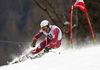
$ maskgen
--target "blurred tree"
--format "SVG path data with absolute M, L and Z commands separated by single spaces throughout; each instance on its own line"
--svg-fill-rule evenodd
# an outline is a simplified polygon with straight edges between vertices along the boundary
M 52 20 L 53 24 L 57 25 L 58 26 L 62 29 L 63 33 L 67 34 L 65 33 L 69 31 L 69 24 L 68 26 L 67 26 L 63 23 L 68 22 L 68 25 L 69 23 L 67 19 L 66 12 L 64 10 L 66 9 L 64 8 L 59 7 L 62 5 L 59 3 L 64 2 L 62 3 L 67 2 L 65 0 L 61 1 L 62 0 L 44 0 L 46 1 L 32 0 L 35 1 L 38 6 L 45 12 L 46 12 L 50 19 Z

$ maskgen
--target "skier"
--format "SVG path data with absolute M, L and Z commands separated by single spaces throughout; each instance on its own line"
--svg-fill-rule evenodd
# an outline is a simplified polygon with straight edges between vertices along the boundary
M 49 52 L 49 50 L 59 48 L 61 44 L 62 38 L 62 33 L 60 29 L 60 28 L 55 25 L 50 25 L 49 21 L 47 20 L 43 20 L 40 24 L 41 29 L 38 31 L 38 32 L 33 38 L 31 46 L 34 47 L 36 46 L 37 39 L 43 34 L 47 35 L 46 36 L 46 37 L 37 47 L 37 48 L 29 52 L 32 54 L 35 54 L 40 52 L 40 51 L 44 49 L 44 52 Z
M 49 21 L 47 20 L 43 20 L 40 24 L 41 29 L 38 31 L 38 32 L 33 38 L 31 46 L 34 47 L 36 46 L 37 39 L 43 34 L 47 35 L 46 36 L 46 38 L 36 47 L 37 48 L 31 51 L 27 54 L 19 58 L 17 61 L 11 62 L 11 64 L 18 63 L 24 61 L 29 58 L 33 59 L 39 57 L 40 57 L 44 54 L 49 52 L 49 50 L 59 48 L 61 44 L 62 38 L 62 33 L 60 29 L 60 28 L 55 25 L 50 25 Z M 37 53 L 39 53 L 38 56 L 32 57 L 29 55 L 33 55 Z M 38 52 L 42 51 L 43 49 L 43 53 L 42 54 Z

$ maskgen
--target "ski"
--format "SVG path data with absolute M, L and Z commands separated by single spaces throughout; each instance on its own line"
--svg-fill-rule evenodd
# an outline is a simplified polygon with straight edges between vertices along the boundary
M 34 60 L 32 59 L 40 58 L 47 53 L 43 51 L 45 50 L 43 50 L 37 54 L 32 55 L 32 54 L 27 55 L 25 54 L 17 58 L 10 62 L 8 62 L 8 65 L 18 63 L 25 61 L 28 59 Z
M 14 64 L 26 61 L 28 59 L 32 60 L 35 59 L 40 58 L 46 54 L 49 53 L 53 53 L 60 54 L 62 53 L 51 50 L 48 52 L 44 52 L 44 48 L 42 51 L 38 53 L 33 55 L 34 54 L 28 54 L 28 55 L 25 53 L 19 57 L 14 59 L 13 61 L 7 63 L 9 64 L 7 65 Z

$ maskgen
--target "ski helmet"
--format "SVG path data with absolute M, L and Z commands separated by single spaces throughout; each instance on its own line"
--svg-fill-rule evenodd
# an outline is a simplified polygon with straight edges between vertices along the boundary
M 41 29 L 42 28 L 46 26 L 49 27 L 49 21 L 47 20 L 43 20 L 40 25 Z

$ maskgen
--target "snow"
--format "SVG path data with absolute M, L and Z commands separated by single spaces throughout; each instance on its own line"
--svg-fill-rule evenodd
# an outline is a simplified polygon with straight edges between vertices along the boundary
M 0 69 L 1 70 L 62 70 L 60 69 L 67 70 L 100 70 L 100 46 L 98 45 L 96 46 L 92 46 L 87 48 L 75 49 L 71 49 L 67 50 L 69 49 L 63 51 L 59 49 L 59 50 L 52 50 L 56 52 L 50 52 L 46 54 L 40 58 L 34 59 L 35 60 L 31 60 L 27 59 L 29 60 L 23 62 L 10 65 L 1 66 Z M 60 54 L 59 53 L 60 50 Z

